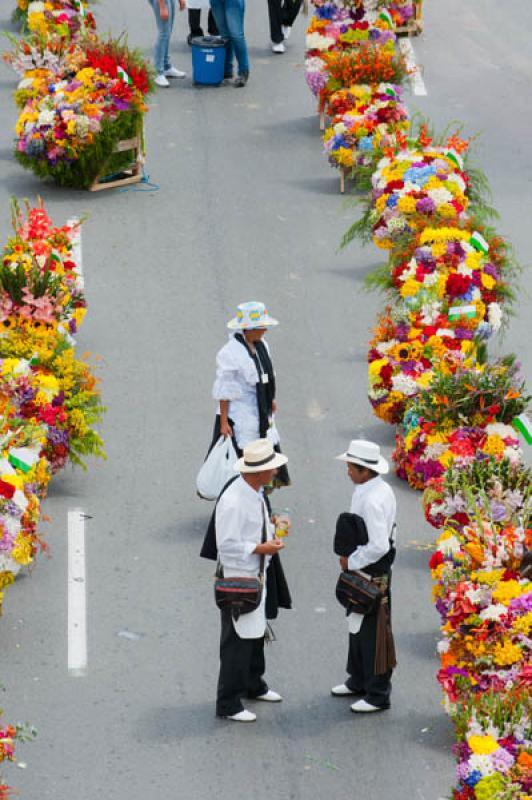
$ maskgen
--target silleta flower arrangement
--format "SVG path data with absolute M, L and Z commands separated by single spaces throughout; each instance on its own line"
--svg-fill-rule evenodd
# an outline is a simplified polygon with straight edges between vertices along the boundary
M 406 479 L 415 488 L 424 488 L 428 480 L 439 477 L 452 465 L 460 468 L 476 459 L 486 459 L 490 456 L 499 459 L 506 457 L 517 464 L 522 458 L 518 434 L 510 423 L 525 410 L 529 399 L 524 393 L 524 386 L 512 357 L 471 370 L 461 370 L 449 376 L 435 370 L 429 388 L 419 393 L 409 406 L 405 414 L 402 427 L 396 435 L 396 449 L 393 456 L 399 477 Z
M 328 112 L 334 117 L 324 136 L 324 147 L 331 164 L 344 169 L 354 178 L 362 171 L 372 173 L 383 148 L 395 145 L 395 135 L 398 131 L 404 134 L 409 128 L 409 117 L 408 110 L 402 101 L 401 87 L 390 84 L 380 84 L 376 86 L 360 84 L 337 92 L 330 97 L 328 103 Z
M 19 724 L 15 725 L 7 724 L 2 721 L 2 709 L 0 709 L 0 770 L 3 764 L 16 762 L 16 747 L 19 743 L 29 741 L 35 738 L 37 734 L 35 729 L 28 724 Z M 0 774 L 0 800 L 9 800 L 14 796 L 10 787 L 3 782 L 1 771 Z
M 60 185 L 84 188 L 90 186 L 103 167 L 113 172 L 123 168 L 131 160 L 128 154 L 113 154 L 118 141 L 130 138 L 141 132 L 143 115 L 146 110 L 144 100 L 151 87 L 150 73 L 142 57 L 120 42 L 112 40 L 103 42 L 91 40 L 87 42 L 79 41 L 76 47 L 67 51 L 64 58 L 60 60 L 52 81 L 31 78 L 31 92 L 16 125 L 16 157 L 22 165 L 32 170 L 40 177 L 50 177 Z
M 17 0 L 17 6 L 13 15 L 15 20 L 21 22 L 24 28 L 42 37 L 47 38 L 56 35 L 71 39 L 83 33 L 96 27 L 94 16 L 87 7 L 90 3 L 85 0 Z
M 74 336 L 85 312 L 82 280 L 73 257 L 72 237 L 76 234 L 76 226 L 54 227 L 43 207 L 29 208 L 24 215 L 15 201 L 13 207 L 14 236 L 9 239 L 4 252 L 0 274 L 0 465 L 0 608 L 3 589 L 10 584 L 23 566 L 28 566 L 44 543 L 38 533 L 40 501 L 45 498 L 50 477 L 69 461 L 83 466 L 86 455 L 104 456 L 102 441 L 95 428 L 102 419 L 103 409 L 96 380 L 89 365 L 75 357 Z

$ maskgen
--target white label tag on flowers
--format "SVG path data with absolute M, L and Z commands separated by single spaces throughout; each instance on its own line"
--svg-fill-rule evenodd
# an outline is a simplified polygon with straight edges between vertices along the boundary
M 261 378 L 262 383 L 264 384 L 268 384 L 269 382 L 269 377 L 267 373 L 262 373 Z

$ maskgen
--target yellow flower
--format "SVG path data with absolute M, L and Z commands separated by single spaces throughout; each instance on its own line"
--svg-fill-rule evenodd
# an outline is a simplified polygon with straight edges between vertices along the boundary
M 528 612 L 527 614 L 523 616 L 518 618 L 513 622 L 512 629 L 513 633 L 522 634 L 525 636 L 529 636 L 532 629 L 532 612 Z
M 498 742 L 493 737 L 488 735 L 482 736 L 473 735 L 468 738 L 468 744 L 473 753 L 477 755 L 489 755 L 496 751 L 499 747 Z
M 378 359 L 370 363 L 368 370 L 370 376 L 378 376 L 382 367 L 388 363 L 388 359 L 382 358 L 383 359 Z
M 341 165 L 347 167 L 353 167 L 353 152 L 350 148 L 341 147 L 333 153 L 336 161 Z
M 408 195 L 404 195 L 399 198 L 397 205 L 398 210 L 404 213 L 409 214 L 413 214 L 416 210 L 416 202 L 414 198 Z
M 470 268 L 474 270 L 479 268 L 482 256 L 482 254 L 474 250 L 472 250 L 467 253 L 465 261 L 466 265 Z
M 432 245 L 432 256 L 436 258 L 441 257 L 445 255 L 447 251 L 447 246 L 445 242 L 440 242 Z
M 481 275 L 481 282 L 484 287 L 489 290 L 491 290 L 496 284 L 496 282 L 494 278 L 486 273 L 483 272 Z
M 417 294 L 420 288 L 420 283 L 412 278 L 408 278 L 402 285 L 400 291 L 401 296 L 406 297 L 413 296 Z
M 498 642 L 494 647 L 493 656 L 495 663 L 500 666 L 509 666 L 521 660 L 523 654 L 520 648 L 510 642 L 506 642 L 502 643 Z
M 488 455 L 492 455 L 496 457 L 502 457 L 504 453 L 505 447 L 504 441 L 497 435 L 488 435 L 485 442 L 482 447 L 482 451 Z
M 490 571 L 483 571 L 473 572 L 471 577 L 479 583 L 487 585 L 492 586 L 500 582 L 501 578 L 504 573 L 504 570 L 492 570 Z
M 509 605 L 512 599 L 519 597 L 526 591 L 526 583 L 524 586 L 516 580 L 509 580 L 507 581 L 501 581 L 492 594 L 492 598 L 493 602 L 505 605 Z
M 455 208 L 451 204 L 447 203 L 443 203 L 437 208 L 438 212 L 442 217 L 447 218 L 451 218 L 455 216 L 457 212 Z
M 386 206 L 386 199 L 385 195 L 380 196 L 375 203 L 375 207 L 378 212 L 381 213 L 383 212 Z
M 29 540 L 21 534 L 18 534 L 14 542 L 15 545 L 12 550 L 11 555 L 14 560 L 18 563 L 25 566 L 31 563 L 33 557 L 32 554 L 32 547 Z

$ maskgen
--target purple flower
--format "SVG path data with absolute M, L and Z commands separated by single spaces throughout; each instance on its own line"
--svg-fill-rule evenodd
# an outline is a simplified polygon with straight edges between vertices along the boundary
M 426 197 L 417 201 L 416 206 L 416 212 L 424 214 L 430 214 L 434 212 L 436 207 L 434 201 L 430 197 Z
M 492 518 L 495 522 L 499 522 L 505 519 L 506 515 L 506 509 L 504 505 L 495 501 L 491 502 L 491 510 Z
M 505 749 L 499 746 L 499 749 L 492 754 L 492 761 L 493 765 L 497 771 L 502 772 L 507 772 L 513 765 L 515 761 L 514 756 Z
M 13 546 L 14 541 L 14 537 L 4 528 L 4 529 L 0 538 L 0 552 L 6 553 L 11 551 Z
M 517 613 L 521 612 L 525 614 L 532 611 L 532 591 L 526 594 L 512 600 L 511 601 L 509 606 L 510 612 Z

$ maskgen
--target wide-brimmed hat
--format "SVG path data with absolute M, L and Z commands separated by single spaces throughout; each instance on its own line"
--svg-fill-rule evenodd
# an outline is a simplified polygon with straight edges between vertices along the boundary
M 279 324 L 277 320 L 271 317 L 265 307 L 264 303 L 256 301 L 248 301 L 237 306 L 237 315 L 227 323 L 227 327 L 232 330 L 244 330 L 265 328 L 275 326 Z
M 287 463 L 288 459 L 284 454 L 277 453 L 268 439 L 258 439 L 245 446 L 243 452 L 243 457 L 237 460 L 234 466 L 235 471 L 242 473 L 255 473 L 277 468 Z
M 370 469 L 380 474 L 385 474 L 389 472 L 389 466 L 387 461 L 381 456 L 379 445 L 370 441 L 364 440 L 352 440 L 347 451 L 336 457 L 339 460 L 356 464 Z

